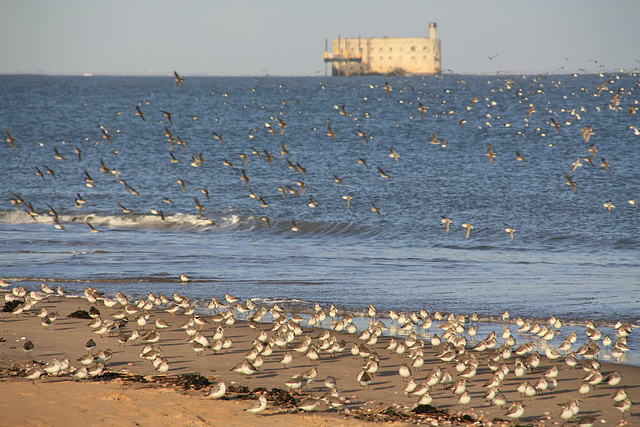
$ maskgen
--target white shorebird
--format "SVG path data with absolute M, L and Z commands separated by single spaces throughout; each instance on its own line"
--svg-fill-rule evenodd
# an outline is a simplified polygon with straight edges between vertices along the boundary
M 206 394 L 205 396 L 206 398 L 215 399 L 219 399 L 223 397 L 226 393 L 227 389 L 226 384 L 222 381 L 218 381 L 220 382 L 215 383 Z
M 267 399 L 265 396 L 261 395 L 262 396 L 259 396 L 257 401 L 255 401 L 252 405 L 245 409 L 245 411 L 253 413 L 257 415 L 261 412 L 265 410 L 267 406 Z
M 514 420 L 515 420 L 521 417 L 524 413 L 524 406 L 519 402 L 514 402 L 510 407 L 506 413 L 505 416 L 506 416 Z

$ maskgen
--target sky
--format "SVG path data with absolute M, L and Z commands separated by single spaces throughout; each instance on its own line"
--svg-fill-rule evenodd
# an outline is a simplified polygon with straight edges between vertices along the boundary
M 298 76 L 325 75 L 324 57 L 325 39 L 341 37 L 421 37 L 427 35 L 429 22 L 436 22 L 441 43 L 442 69 L 461 74 L 596 72 L 640 68 L 640 0 L 512 0 L 508 1 L 454 0 L 207 0 L 1 0 L 0 5 L 0 74 L 43 73 L 49 74 L 140 75 L 172 75 L 174 70 L 185 76 L 257 76 L 261 75 Z

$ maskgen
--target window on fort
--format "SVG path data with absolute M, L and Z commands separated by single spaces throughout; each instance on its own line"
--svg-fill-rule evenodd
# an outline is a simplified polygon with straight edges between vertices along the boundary
M 411 51 L 415 51 L 416 49 L 416 47 L 415 46 L 411 46 Z

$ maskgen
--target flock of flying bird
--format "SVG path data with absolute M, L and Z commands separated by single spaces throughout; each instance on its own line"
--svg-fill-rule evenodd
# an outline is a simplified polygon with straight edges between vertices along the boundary
M 268 148 L 257 149 L 250 145 L 260 128 L 254 128 L 247 137 L 248 143 L 238 155 L 242 166 L 239 172 L 233 161 L 222 157 L 221 164 L 230 168 L 245 185 L 249 197 L 256 200 L 262 208 L 269 208 L 272 203 L 267 201 L 268 197 L 261 193 L 252 179 L 249 164 L 250 158 L 267 161 L 272 168 L 275 161 L 285 162 L 288 169 L 298 173 L 299 179 L 287 177 L 277 189 L 266 189 L 274 199 L 280 193 L 285 200 L 288 196 L 308 197 L 308 206 L 317 209 L 322 208 L 323 202 L 307 192 L 310 186 L 308 181 L 319 177 L 311 177 L 306 167 L 293 159 L 291 144 L 283 138 L 288 125 L 282 112 L 264 123 L 266 130 L 275 135 L 280 146 L 279 153 L 271 153 Z M 596 134 L 592 126 L 586 125 L 580 130 L 585 143 L 590 144 L 589 155 L 579 154 L 572 166 L 571 172 L 564 172 L 566 183 L 575 193 L 581 186 L 572 174 L 585 164 L 602 167 L 608 173 L 613 165 L 598 154 L 598 149 L 590 139 Z M 86 187 L 99 191 L 98 181 L 92 175 L 97 172 L 116 180 L 131 195 L 143 197 L 145 193 L 158 191 L 158 189 L 138 189 L 125 179 L 124 173 L 117 168 L 108 166 L 108 162 L 101 156 L 99 169 L 82 171 Z M 176 145 L 184 150 L 187 144 L 173 128 L 175 116 L 167 110 L 161 110 L 163 117 L 162 123 L 169 147 L 168 153 L 172 164 L 185 162 L 173 153 Z M 203 218 L 212 198 L 207 184 L 190 185 L 187 179 L 180 178 L 175 181 L 184 194 L 189 191 L 203 194 L 193 198 L 195 209 Z M 612 93 L 606 108 L 617 111 L 622 111 L 621 103 L 632 91 L 621 89 L 609 91 L 606 84 L 615 82 L 615 75 L 608 75 L 606 81 L 593 90 L 593 96 L 599 97 Z M 356 124 L 355 132 L 366 143 L 378 140 L 364 130 L 358 121 L 371 116 L 366 112 L 357 117 L 356 111 L 348 112 L 346 105 L 334 106 L 339 114 Z M 10 191 L 10 200 L 19 211 L 23 210 L 36 221 L 43 215 L 42 209 L 36 210 L 32 203 L 16 191 Z M 448 117 L 454 114 L 466 114 L 476 108 L 483 100 L 476 95 L 462 113 L 447 109 L 446 99 L 440 99 L 439 111 L 434 115 Z M 566 112 L 572 117 L 562 123 L 551 117 L 547 123 L 553 132 L 560 133 L 561 128 L 581 119 L 579 108 Z M 331 172 L 331 179 L 348 193 L 342 196 L 347 208 L 351 208 L 354 198 L 353 192 L 346 190 L 349 184 L 335 172 Z M 36 175 L 46 182 L 47 176 L 56 181 L 56 172 L 49 165 L 34 166 Z M 66 230 L 65 224 L 55 208 L 48 202 L 46 214 L 59 229 Z M 114 132 L 101 124 L 100 129 L 103 139 L 111 146 L 118 137 L 119 130 Z M 202 151 L 198 154 L 192 152 L 190 166 L 196 168 L 207 167 L 207 161 Z M 533 115 L 548 110 L 531 103 L 523 119 L 526 127 Z M 84 197 L 78 191 L 75 200 L 75 209 L 81 209 L 92 205 L 91 197 Z M 133 115 L 146 122 L 145 110 L 150 102 L 133 105 Z M 339 138 L 334 128 L 336 119 L 328 119 L 326 125 L 326 136 L 334 140 Z M 435 131 L 429 143 L 447 148 L 449 138 L 443 138 Z M 491 144 L 487 144 L 486 156 L 490 166 L 500 154 Z M 61 161 L 71 161 L 70 155 L 61 152 L 61 148 L 53 146 L 53 159 Z M 168 214 L 157 206 L 152 206 L 149 211 L 162 221 L 168 221 Z M 17 141 L 9 129 L 5 129 L 7 140 L 14 151 L 22 141 Z M 423 119 L 431 107 L 419 102 L 415 115 Z M 487 120 L 478 127 L 488 129 L 501 118 L 487 114 Z M 390 146 L 388 156 L 399 163 L 405 155 Z M 468 240 L 476 227 L 469 221 L 461 222 Z M 637 100 L 625 110 L 630 117 L 634 117 L 640 105 Z M 381 217 L 385 211 L 374 202 L 369 202 L 371 211 Z M 78 161 L 82 161 L 88 147 L 82 148 L 77 146 L 74 151 Z M 220 132 L 212 132 L 212 138 L 224 146 L 228 143 Z M 454 221 L 443 215 L 441 221 L 448 234 Z M 376 165 L 379 176 L 384 179 L 393 179 L 393 175 Z M 135 210 L 125 207 L 126 202 L 114 201 L 125 215 Z M 505 79 L 505 90 L 516 90 L 514 79 Z M 514 239 L 516 228 L 510 225 L 503 228 L 510 238 Z M 260 213 L 258 216 L 268 227 L 272 226 L 270 217 Z M 174 73 L 178 89 L 184 85 L 184 79 L 178 73 Z M 514 157 L 516 161 L 526 163 L 528 159 L 516 151 Z M 616 207 L 610 199 L 602 205 L 610 212 Z M 387 82 L 383 89 L 389 98 L 394 88 Z M 547 131 L 539 126 L 532 133 L 545 137 Z M 302 231 L 301 226 L 291 219 L 291 231 Z M 91 232 L 100 232 L 91 223 L 88 215 L 85 220 Z M 467 116 L 459 121 L 460 127 L 469 125 L 471 118 Z M 369 170 L 366 158 L 358 157 L 357 162 Z M 166 196 L 161 201 L 170 207 L 174 202 Z M 488 97 L 484 100 L 489 106 L 496 102 Z M 628 203 L 640 208 L 636 200 L 630 199 Z M 403 93 L 414 89 L 410 86 L 399 90 Z M 636 135 L 640 134 L 634 125 L 629 125 Z M 119 148 L 113 151 L 112 156 L 119 155 Z M 525 91 L 521 88 L 515 92 L 522 95 Z M 511 127 L 511 121 L 502 126 Z M 282 101 L 282 109 L 288 102 Z M 194 115 L 192 122 L 200 118 Z M 318 126 L 314 131 L 323 131 Z M 207 199 L 205 204 L 199 197 Z M 210 223 L 215 224 L 212 219 L 207 218 Z M 516 133 L 525 136 L 521 130 Z M 118 112 L 116 116 L 127 113 Z
M 518 392 L 521 399 L 532 399 L 556 389 L 568 370 L 583 367 L 585 374 L 574 397 L 562 404 L 559 416 L 564 422 L 574 419 L 580 412 L 580 404 L 596 387 L 611 386 L 613 405 L 624 415 L 633 406 L 625 389 L 620 387 L 623 379 L 619 371 L 603 372 L 597 358 L 604 346 L 616 357 L 629 350 L 627 340 L 632 331 L 630 323 L 618 322 L 615 327 L 616 339 L 604 335 L 591 321 L 585 331 L 588 342 L 578 348 L 572 347 L 579 337 L 576 332 L 567 335 L 559 349 L 543 345 L 561 331 L 562 321 L 554 316 L 545 323 L 536 323 L 519 318 L 513 320 L 508 310 L 502 316 L 504 329 L 500 335 L 493 331 L 478 341 L 478 315 L 428 313 L 425 309 L 410 313 L 391 311 L 380 314 L 374 305 L 368 306 L 369 326 L 359 331 L 352 314 L 342 316 L 333 304 L 327 308 L 317 304 L 308 318 L 284 310 L 277 304 L 267 307 L 226 294 L 222 301 L 213 296 L 208 305 L 211 314 L 205 316 L 187 297 L 175 292 L 172 298 L 150 292 L 146 299 L 132 300 L 119 291 L 111 298 L 89 286 L 81 297 L 88 302 L 90 321 L 87 326 L 98 341 L 116 336 L 120 346 L 134 346 L 139 340 L 143 345 L 138 357 L 150 361 L 157 373 L 164 374 L 171 369 L 161 345 L 166 331 L 184 331 L 183 346 L 190 346 L 197 357 L 213 353 L 214 358 L 225 352 L 242 352 L 230 337 L 229 331 L 241 316 L 255 336 L 248 350 L 231 370 L 247 377 L 287 368 L 295 358 L 303 358 L 312 366 L 282 384 L 294 392 L 306 391 L 306 395 L 297 406 L 298 411 L 315 411 L 321 403 L 337 411 L 353 402 L 339 392 L 337 378 L 329 374 L 319 388 L 327 390 L 315 397 L 310 386 L 323 369 L 320 359 L 350 355 L 362 363 L 354 379 L 364 388 L 376 383 L 378 375 L 392 375 L 385 365 L 396 366 L 401 361 L 396 377 L 404 394 L 416 399 L 415 405 L 428 405 L 452 394 L 464 410 L 469 407 L 472 397 L 469 387 L 477 386 L 482 371 L 490 373 L 489 379 L 481 385 L 485 401 L 506 411 L 505 416 L 515 421 L 524 416 L 526 404 L 521 400 L 508 401 L 506 395 Z M 70 375 L 82 379 L 102 375 L 112 357 L 124 357 L 110 348 L 96 352 L 97 342 L 92 338 L 85 343 L 85 353 L 73 361 L 68 357 L 46 363 L 30 361 L 24 374 L 25 378 L 34 381 L 44 376 Z M 37 307 L 69 295 L 60 285 L 56 291 L 43 282 L 39 291 L 29 291 L 18 285 L 5 294 L 5 301 L 19 301 L 13 311 L 14 315 L 36 314 L 45 330 L 51 328 L 59 314 Z M 227 395 L 228 388 L 221 373 L 221 379 L 205 392 L 205 398 L 220 399 Z M 257 401 L 246 410 L 258 414 L 267 408 L 267 398 L 261 394 Z M 592 426 L 596 422 L 592 414 L 580 417 L 579 426 Z M 513 322 L 518 326 L 518 336 L 529 340 L 518 345 L 509 325 Z M 403 335 L 388 338 L 383 335 L 393 324 Z M 36 346 L 29 340 L 24 343 L 23 350 L 30 357 Z M 171 325 L 160 316 L 164 313 L 171 316 Z M 12 286 L 10 282 L 1 280 L 2 289 Z M 536 348 L 546 348 L 543 358 Z M 425 377 L 421 369 L 432 367 Z M 441 332 L 424 334 L 433 329 Z M 328 327 L 322 322 L 331 319 Z
M 388 325 L 376 318 L 376 307 L 370 307 L 371 323 L 368 329 L 358 332 L 351 316 L 338 317 L 337 309 L 318 307 L 307 323 L 316 327 L 327 317 L 332 318 L 332 329 L 337 332 L 360 333 L 349 349 L 354 357 L 362 358 L 363 365 L 356 377 L 363 388 L 373 383 L 384 359 L 377 353 L 382 350 L 411 359 L 401 365 L 398 374 L 403 380 L 405 394 L 419 398 L 417 404 L 431 404 L 436 385 L 441 385 L 455 394 L 464 409 L 470 404 L 471 396 L 467 387 L 483 362 L 494 373 L 486 385 L 486 399 L 493 405 L 508 408 L 503 386 L 509 373 L 518 378 L 535 371 L 541 360 L 531 341 L 517 347 L 508 327 L 502 335 L 502 346 L 495 332 L 468 348 L 466 336 L 475 341 L 477 319 L 471 316 L 418 313 L 388 313 L 407 334 L 406 339 L 379 339 Z M 248 316 L 249 324 L 258 334 L 251 349 L 233 370 L 246 376 L 255 375 L 273 352 L 281 356 L 280 363 L 285 368 L 297 353 L 315 364 L 322 355 L 340 355 L 349 345 L 327 330 L 314 339 L 299 326 L 306 319 L 273 306 L 269 309 L 225 295 L 227 305 L 212 297 L 210 308 L 219 312 L 211 316 L 200 315 L 187 298 L 175 293 L 172 299 L 150 293 L 147 299 L 134 302 L 119 292 L 113 300 L 88 287 L 84 297 L 92 304 L 100 304 L 115 311 L 108 319 L 94 308 L 90 326 L 96 334 L 117 336 L 121 346 L 141 340 L 145 345 L 139 357 L 151 361 L 156 372 L 165 373 L 171 368 L 157 347 L 163 330 L 172 327 L 159 317 L 150 318 L 159 309 L 185 316 L 184 330 L 195 354 L 232 349 L 233 343 L 223 331 L 235 322 L 234 310 Z M 297 174 L 299 179 L 289 179 L 272 192 L 285 198 L 306 196 L 309 208 L 320 209 L 323 203 L 317 195 L 308 194 L 310 171 L 292 156 L 295 151 L 284 139 L 288 126 L 286 115 L 276 115 L 263 126 L 279 143 L 279 153 L 270 148 L 253 148 L 257 127 L 246 137 L 249 142 L 239 155 L 240 172 L 232 159 L 221 158 L 220 162 L 246 184 L 246 192 L 264 208 L 270 206 L 253 179 L 249 161 L 254 158 L 272 167 L 277 162 Z M 617 358 L 629 350 L 625 340 L 631 331 L 629 325 L 620 323 L 616 328 L 619 338 L 602 337 L 595 325 L 587 326 L 588 344 L 575 351 L 572 347 L 576 337 L 569 335 L 558 351 L 548 346 L 545 355 L 553 361 L 561 359 L 570 367 L 576 367 L 581 356 L 586 374 L 576 397 L 562 407 L 561 418 L 566 421 L 577 417 L 581 399 L 602 382 L 617 388 L 622 378 L 614 372 L 604 375 L 596 358 L 601 349 L 599 341 Z M 72 371 L 77 378 L 100 375 L 113 355 L 110 348 L 94 354 L 95 341 L 88 340 L 86 354 L 78 359 L 82 367 L 75 370 L 68 359 L 31 369 L 25 377 L 34 380 L 45 374 L 53 375 Z M 564 176 L 571 190 L 578 193 L 580 185 L 574 174 L 586 164 L 607 173 L 615 166 L 601 156 L 591 138 L 596 134 L 592 126 L 586 125 L 581 128 L 582 139 L 589 146 L 588 153 L 580 153 Z M 109 177 L 109 184 L 118 183 L 132 196 L 144 197 L 147 189 L 134 187 L 123 172 L 101 157 L 99 169 L 81 171 L 85 187 L 98 191 L 105 183 L 93 178 L 96 173 Z M 552 366 L 534 381 L 522 381 L 517 388 L 524 399 L 553 389 L 558 380 L 558 367 Z M 173 164 L 185 163 L 173 150 L 177 147 L 184 150 L 188 145 L 173 128 L 175 118 L 171 112 L 162 109 L 164 133 L 169 147 L 167 159 Z M 593 96 L 611 95 L 605 108 L 634 117 L 639 107 L 637 100 L 623 110 L 620 104 L 629 91 L 607 91 L 607 83 L 616 76 L 607 76 L 607 80 L 593 91 Z M 37 303 L 50 297 L 55 291 L 43 284 L 42 293 L 16 288 L 6 296 L 24 300 L 13 312 L 17 315 L 33 309 Z M 335 378 L 328 377 L 324 382 L 328 391 L 321 399 L 310 397 L 298 406 L 304 410 L 315 410 L 320 401 L 337 410 L 346 403 L 337 391 Z M 554 318 L 546 325 L 534 324 L 518 319 L 519 332 L 547 342 L 559 330 L 561 322 Z M 212 198 L 207 185 L 191 185 L 189 180 L 180 178 L 175 183 L 182 192 L 197 191 L 193 207 L 203 217 Z M 435 116 L 447 117 L 472 111 L 482 100 L 476 95 L 463 113 L 450 110 L 442 98 L 438 106 L 426 106 L 420 101 L 413 114 L 423 120 L 430 108 L 440 109 Z M 425 348 L 430 344 L 444 368 L 436 367 L 421 381 L 415 377 L 425 362 Z M 292 390 L 304 389 L 319 373 L 315 366 L 284 383 Z M 37 221 L 43 214 L 26 198 L 12 190 L 10 201 Z M 581 110 L 567 112 L 572 117 L 562 123 L 552 117 L 548 123 L 550 132 L 556 132 L 580 119 Z M 59 178 L 53 168 L 43 164 L 34 167 L 34 174 L 45 182 Z M 632 406 L 623 388 L 614 394 L 614 404 L 624 414 Z M 334 108 L 344 120 L 355 123 L 368 116 L 366 112 L 359 116 L 343 105 Z M 430 330 L 432 322 L 441 322 L 442 335 L 433 334 L 429 342 L 419 339 L 416 330 Z M 51 204 L 46 204 L 48 216 L 58 229 L 65 230 L 67 225 Z M 111 147 L 119 137 L 119 132 L 100 125 L 101 138 Z M 316 129 L 334 141 L 340 138 L 333 120 Z M 513 401 L 506 413 L 507 418 L 518 419 L 525 413 L 524 405 Z M 208 391 L 207 398 L 222 398 L 227 393 L 226 384 L 221 381 Z M 353 133 L 367 144 L 378 140 L 357 123 Z M 147 123 L 148 103 L 132 106 L 132 115 Z M 38 313 L 44 328 L 51 327 L 58 314 L 42 310 Z M 190 168 L 207 167 L 205 154 L 191 153 Z M 486 160 L 490 168 L 502 153 L 487 143 Z M 391 146 L 385 152 L 394 164 L 403 161 L 403 151 Z M 445 148 L 453 143 L 435 131 L 429 143 Z M 74 161 L 61 147 L 54 147 L 52 156 L 55 161 Z M 345 190 L 349 183 L 340 174 L 333 171 L 327 178 Z M 92 204 L 92 197 L 83 197 L 78 191 L 74 207 L 78 210 Z M 534 114 L 547 109 L 531 103 L 523 120 L 528 124 Z M 12 151 L 25 142 L 15 138 L 9 129 L 4 129 Z M 262 396 L 248 411 L 260 413 L 267 407 L 266 397 Z M 395 179 L 382 163 L 374 168 L 382 179 Z M 152 207 L 150 212 L 162 221 L 171 221 L 161 208 Z M 271 313 L 274 327 L 270 330 L 262 330 L 262 318 Z M 213 132 L 211 137 L 223 146 L 230 144 L 221 132 Z M 134 322 L 141 328 L 151 323 L 155 328 L 147 332 L 126 329 Z M 367 171 L 374 170 L 363 156 L 353 160 Z M 461 223 L 469 239 L 475 226 L 469 221 Z M 488 116 L 480 128 L 490 128 L 499 118 Z M 448 234 L 454 221 L 443 215 L 441 221 Z M 74 153 L 79 163 L 88 147 L 76 147 Z M 342 196 L 346 207 L 350 209 L 355 198 L 349 193 Z M 515 151 L 513 161 L 527 163 L 527 157 Z M 395 89 L 387 82 L 382 92 L 388 98 Z M 385 214 L 374 202 L 370 208 L 378 217 Z M 33 342 L 27 341 L 23 348 L 28 355 L 34 350 Z M 609 199 L 602 205 L 611 213 L 616 206 Z M 176 72 L 175 79 L 179 90 L 186 82 Z M 513 240 L 517 229 L 508 226 L 504 230 Z M 466 117 L 457 122 L 460 127 L 468 126 L 472 118 Z M 206 336 L 202 329 L 214 324 L 213 335 Z M 118 207 L 126 214 L 133 211 L 117 200 Z M 514 89 L 514 80 L 505 79 L 506 90 Z M 580 426 L 593 425 L 593 420 L 586 416 Z M 261 220 L 271 228 L 271 218 L 260 215 Z M 379 340 L 386 343 L 384 349 L 373 350 Z M 536 128 L 533 133 L 544 137 L 547 130 Z M 303 230 L 294 220 L 290 223 L 293 231 Z M 91 232 L 101 231 L 86 220 Z M 630 124 L 628 130 L 640 135 L 635 126 Z M 640 208 L 637 201 L 629 199 L 628 204 Z M 63 298 L 66 292 L 59 286 L 57 293 Z M 161 202 L 173 205 L 167 196 Z M 487 97 L 484 101 L 490 104 L 496 101 Z M 111 153 L 119 156 L 119 148 Z

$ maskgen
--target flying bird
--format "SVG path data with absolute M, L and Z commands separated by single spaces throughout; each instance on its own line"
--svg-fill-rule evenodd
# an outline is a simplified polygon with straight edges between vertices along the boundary
M 492 148 L 491 144 L 488 144 L 488 151 L 485 155 L 489 157 L 489 161 L 491 165 L 492 164 L 494 159 L 497 155 L 492 149 Z
M 589 143 L 590 137 L 594 135 L 595 135 L 595 130 L 594 132 L 592 126 L 584 126 L 581 130 L 583 137 L 584 141 L 587 143 Z
M 277 120 L 280 127 L 280 135 L 283 135 L 287 126 L 288 126 L 286 122 L 283 121 L 280 117 L 276 117 L 276 121 Z
M 225 144 L 226 143 L 224 139 L 223 140 L 222 136 L 217 133 L 214 132 L 213 134 L 215 139 L 217 139 L 223 144 Z
M 466 238 L 469 239 L 471 230 L 475 228 L 472 224 L 466 222 L 462 224 L 462 228 L 463 226 L 466 230 Z
M 580 160 L 581 160 L 579 156 L 576 161 L 572 163 L 573 169 L 572 167 L 572 172 L 576 172 L 574 171 L 579 167 L 583 166 L 583 165 Z
M 421 121 L 424 117 L 425 112 L 428 111 L 429 106 L 424 106 L 423 104 L 419 102 L 419 108 L 421 119 Z
M 95 233 L 99 233 L 99 230 L 98 230 L 90 223 L 88 219 L 87 218 L 86 223 L 90 229 L 91 232 Z
M 175 79 L 174 79 L 177 83 L 178 88 L 180 89 L 184 80 L 176 71 L 172 72 L 174 73 Z
M 36 171 L 36 175 L 40 176 L 43 180 L 44 182 L 45 180 L 44 176 L 43 174 L 39 168 L 37 167 L 36 166 L 37 173 Z
M 337 134 L 333 130 L 330 124 L 328 124 L 328 131 L 327 136 L 328 136 L 332 137 L 335 141 L 337 138 Z
M 43 164 L 42 166 L 45 168 L 46 172 L 52 176 L 54 180 L 57 180 L 57 178 L 54 171 L 47 166 Z
M 54 158 L 58 160 L 66 160 L 66 158 L 62 155 L 59 153 L 58 149 L 54 147 L 54 149 L 53 149 L 55 154 Z
M 393 90 L 392 88 L 387 81 L 386 83 L 385 81 L 384 90 L 385 88 L 387 98 L 391 97 L 390 96 L 390 92 Z
M 16 141 L 15 139 L 7 129 L 5 129 L 5 134 L 6 132 L 7 137 L 6 141 L 10 143 L 13 150 L 16 150 Z
M 165 117 L 166 116 L 168 120 L 170 125 L 172 125 L 172 113 L 169 112 L 164 110 L 161 110 L 161 111 Z
M 566 179 L 566 185 L 570 186 L 574 192 L 577 192 L 577 187 L 576 182 L 572 180 L 568 173 L 564 173 L 564 175 Z
M 400 155 L 395 151 L 393 147 L 390 147 L 391 154 L 388 156 L 392 157 L 397 163 L 399 161 Z
M 136 106 L 136 115 L 140 116 L 142 120 L 146 122 L 146 120 L 142 111 L 139 106 Z
M 441 222 L 445 224 L 445 229 L 448 234 L 450 231 L 450 226 L 453 222 L 453 220 L 443 216 L 441 220 Z
M 128 214 L 126 213 L 130 213 L 133 211 L 125 207 L 121 204 L 118 202 L 115 203 L 122 209 L 123 213 Z
M 378 168 L 379 173 L 380 171 L 380 176 L 384 178 L 393 178 L 385 172 L 379 167 Z
M 609 200 L 602 205 L 607 209 L 609 213 L 612 213 L 612 209 L 615 208 L 615 205 L 613 204 L 611 200 Z
M 516 231 L 515 229 L 511 228 L 507 228 L 506 227 L 505 232 L 509 234 L 512 240 L 514 240 L 514 234 Z

